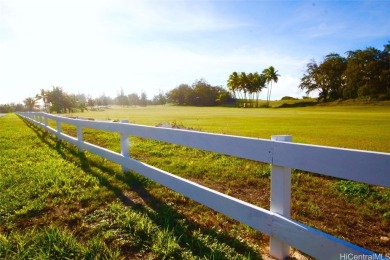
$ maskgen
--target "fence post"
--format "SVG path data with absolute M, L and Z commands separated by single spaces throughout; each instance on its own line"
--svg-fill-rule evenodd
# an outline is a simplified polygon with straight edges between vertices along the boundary
M 77 126 L 77 134 L 78 144 L 78 148 L 79 152 L 83 152 L 82 146 L 83 140 L 83 135 L 82 128 L 81 126 Z
M 276 213 L 290 219 L 291 197 L 291 169 L 289 168 L 272 164 L 271 175 L 271 200 L 270 211 Z M 290 246 L 286 244 L 282 241 L 276 238 L 271 236 L 270 241 L 270 255 L 278 259 L 284 259 L 289 256 Z M 273 141 L 292 142 L 292 135 L 276 135 L 271 137 L 271 140 Z
M 129 157 L 129 138 L 128 134 L 120 133 L 120 138 L 121 154 L 125 157 Z M 129 169 L 123 165 L 122 166 L 122 170 L 123 172 L 127 172 Z M 120 123 L 128 123 L 128 120 L 121 120 Z
M 46 132 L 48 128 L 48 120 L 47 115 L 44 115 L 44 121 Z
M 57 137 L 58 141 L 61 141 L 61 122 L 57 119 L 56 123 L 57 131 Z

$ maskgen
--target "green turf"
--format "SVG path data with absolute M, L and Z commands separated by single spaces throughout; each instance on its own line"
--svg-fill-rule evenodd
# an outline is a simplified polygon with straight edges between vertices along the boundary
M 30 257 L 38 259 L 61 258 L 66 254 L 85 259 L 124 259 L 165 259 L 174 258 L 197 259 L 257 259 L 267 250 L 268 237 L 132 172 L 122 173 L 120 166 L 87 152 L 80 153 L 77 148 L 65 142 L 57 142 L 55 137 L 13 115 L 0 117 L 0 259 L 24 259 Z M 126 119 L 137 124 L 155 125 L 164 122 L 211 132 L 265 138 L 275 134 L 292 134 L 294 141 L 308 143 L 389 152 L 390 106 L 382 105 L 337 105 L 283 108 L 254 109 L 215 107 L 211 108 L 162 106 L 138 107 L 113 107 L 104 111 L 89 111 L 73 115 L 106 120 Z M 379 253 L 388 254 L 389 244 L 383 238 L 388 238 L 390 215 L 390 189 L 314 175 L 294 170 L 292 176 L 292 200 L 291 217 L 295 220 Z M 136 159 L 269 210 L 270 174 L 269 165 L 142 138 L 130 137 L 130 156 Z M 119 135 L 85 128 L 82 135 L 86 141 L 119 152 Z M 63 124 L 63 131 L 74 136 L 76 132 L 74 127 Z
M 234 222 L 235 233 L 229 233 L 210 224 L 208 220 L 217 214 L 181 196 L 134 173 L 124 174 L 119 166 L 93 154 L 78 152 L 77 148 L 64 142 L 57 142 L 56 138 L 13 114 L 0 118 L 0 259 L 260 259 L 261 250 L 256 246 L 263 241 L 250 242 L 234 237 L 238 233 L 242 235 L 257 232 L 250 231 L 243 225 Z M 90 130 L 86 130 L 85 137 L 90 141 L 113 149 L 117 149 L 119 139 L 108 133 Z M 202 218 L 197 221 L 180 212 L 184 209 L 196 210 L 196 216 Z M 71 132 L 71 128 L 65 126 L 64 130 Z M 223 222 L 226 218 L 219 216 Z M 181 206 L 180 211 L 175 205 Z
M 390 152 L 390 130 L 390 106 L 360 105 L 351 105 L 347 106 L 317 106 L 298 108 L 279 108 L 259 109 L 215 107 L 188 107 L 166 106 L 132 107 L 114 107 L 101 111 L 90 111 L 74 114 L 83 117 L 89 117 L 106 120 L 119 120 L 126 119 L 133 123 L 149 125 L 156 125 L 163 122 L 176 124 L 204 131 L 269 139 L 272 135 L 291 134 L 294 142 L 359 149 L 386 152 Z

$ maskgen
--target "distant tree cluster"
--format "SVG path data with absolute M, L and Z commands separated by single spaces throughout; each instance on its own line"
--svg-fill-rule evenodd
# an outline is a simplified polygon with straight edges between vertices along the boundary
M 234 101 L 230 93 L 224 88 L 217 86 L 212 86 L 202 79 L 197 81 L 191 86 L 186 84 L 182 84 L 170 91 L 166 94 L 161 91 L 150 100 L 147 97 L 146 93 L 142 92 L 139 96 L 137 93 L 125 94 L 122 88 L 114 99 L 103 94 L 99 97 L 93 98 L 84 94 L 70 94 L 64 91 L 61 87 L 55 86 L 48 90 L 42 89 L 36 96 L 26 98 L 22 104 L 14 104 L 0 105 L 0 113 L 5 113 L 23 111 L 36 111 L 41 110 L 52 113 L 68 113 L 85 110 L 96 107 L 106 107 L 111 105 L 128 106 L 164 105 L 168 102 L 179 105 L 208 106 L 227 104 Z
M 179 105 L 202 106 L 213 106 L 226 104 L 231 103 L 233 99 L 229 92 L 225 89 L 219 86 L 213 86 L 207 83 L 205 80 L 201 79 L 202 80 L 196 80 L 194 84 L 191 86 L 187 84 L 182 84 L 168 92 L 166 96 L 168 101 L 175 104 Z
M 10 104 L 0 105 L 0 112 L 3 113 L 15 112 L 28 111 L 43 110 L 49 112 L 63 113 L 64 112 L 73 112 L 77 110 L 81 110 L 82 111 L 86 109 L 86 104 L 87 100 L 84 94 L 69 94 L 64 91 L 61 87 L 53 86 L 51 90 L 47 90 L 41 89 L 39 93 L 35 96 L 26 98 L 23 102 L 23 104 Z M 39 103 L 40 99 L 42 102 L 44 107 L 40 107 Z
M 233 94 L 235 98 L 242 99 L 254 106 L 259 107 L 259 95 L 261 91 L 265 88 L 267 88 L 267 97 L 266 106 L 269 106 L 271 96 L 272 88 L 272 82 L 277 83 L 279 75 L 273 66 L 263 70 L 264 71 L 260 74 L 257 72 L 248 74 L 244 72 L 239 73 L 233 72 L 229 77 L 227 84 L 228 88 Z M 268 83 L 268 87 L 266 86 Z M 256 102 L 254 103 L 254 99 Z
M 112 103 L 115 104 L 122 106 L 147 106 L 148 104 L 152 104 L 152 102 L 147 99 L 147 96 L 145 92 L 142 92 L 141 95 L 135 94 L 137 93 L 133 93 L 126 95 L 125 95 L 123 90 L 122 88 L 120 92 L 117 96 L 113 101 Z M 167 102 L 161 102 L 162 106 L 163 105 Z
M 80 111 L 85 111 L 87 104 L 87 97 L 83 94 L 69 94 L 62 89 L 62 88 L 57 86 L 53 86 L 51 90 L 47 90 L 41 89 L 40 93 L 36 95 L 35 99 L 36 101 L 41 100 L 43 101 L 44 111 L 52 112 L 61 113 Z M 34 104 L 32 101 L 30 105 L 27 105 L 26 101 L 33 99 L 28 97 L 25 101 L 26 106 L 30 110 L 32 110 Z
M 346 99 L 365 98 L 381 100 L 390 99 L 390 44 L 386 44 L 383 51 L 370 47 L 363 50 L 350 51 L 346 52 L 347 56 L 343 57 L 336 53 L 329 53 L 322 62 L 318 64 L 313 60 L 307 64 L 306 72 L 301 79 L 300 88 L 306 91 L 307 94 L 314 91 L 319 91 L 319 100 L 326 102 L 339 99 Z
M 122 89 L 115 98 L 112 98 L 103 94 L 99 97 L 93 98 L 84 94 L 70 94 L 64 91 L 61 87 L 53 86 L 51 90 L 41 89 L 39 93 L 35 96 L 26 98 L 23 102 L 23 104 L 8 104 L 0 105 L 0 113 L 5 113 L 27 111 L 36 111 L 41 110 L 52 113 L 69 113 L 78 111 L 82 112 L 90 107 L 115 105 L 126 106 L 146 106 L 152 104 L 156 104 L 166 105 L 166 96 L 161 92 L 152 99 L 154 100 L 148 100 L 146 93 L 142 92 L 141 95 L 134 93 L 127 95 L 125 95 Z
M 0 107 L 0 113 L 6 113 L 21 112 L 26 111 L 26 109 L 24 105 L 20 103 L 16 104 L 15 103 L 12 103 L 8 104 L 1 104 Z

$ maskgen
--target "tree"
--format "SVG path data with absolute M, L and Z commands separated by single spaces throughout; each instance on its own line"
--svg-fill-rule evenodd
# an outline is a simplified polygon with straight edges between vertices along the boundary
M 136 106 L 140 104 L 140 97 L 137 95 L 139 94 L 133 93 L 128 95 L 129 105 L 134 106 Z
M 107 106 L 113 104 L 113 101 L 111 97 L 107 96 L 104 94 L 103 93 L 100 97 L 96 98 L 95 103 L 96 105 L 101 106 Z
M 147 102 L 148 102 L 146 93 L 144 92 L 141 93 L 140 102 L 140 106 L 147 106 Z
M 363 50 L 348 51 L 346 59 L 335 53 L 331 53 L 325 56 L 324 61 L 318 64 L 314 61 L 308 62 L 306 72 L 301 79 L 300 88 L 306 90 L 306 94 L 315 90 L 319 92 L 319 100 L 328 101 L 343 98 L 343 99 L 360 98 L 390 99 L 390 44 L 386 44 L 383 51 L 370 47 Z
M 259 74 L 256 72 L 255 72 L 252 77 L 251 82 L 252 85 L 251 89 L 256 95 L 256 107 L 260 106 L 259 105 L 259 95 L 261 91 L 265 88 L 266 80 L 267 82 L 265 75 L 263 74 Z
M 244 94 L 244 99 L 246 103 L 247 97 L 246 95 L 248 91 L 248 86 L 249 82 L 247 76 L 245 72 L 241 72 L 239 75 L 239 90 L 243 92 Z
M 228 81 L 227 82 L 227 86 L 229 90 L 232 94 L 233 92 L 234 97 L 237 98 L 239 91 L 240 83 L 239 76 L 237 72 L 233 72 L 229 77 Z
M 23 101 L 25 105 L 25 106 L 28 111 L 33 111 L 35 107 L 36 103 L 36 99 L 31 98 L 27 98 Z
M 256 107 L 258 107 L 258 101 L 259 95 L 265 86 L 266 82 L 266 78 L 265 78 L 264 74 L 259 74 L 258 72 L 246 74 L 245 72 L 238 73 L 234 71 L 229 77 L 227 84 L 229 91 L 236 97 L 243 96 L 245 100 L 244 102 L 248 102 L 247 98 L 247 94 L 249 93 L 249 97 L 252 101 L 253 106 L 254 104 L 253 100 L 257 99 L 256 100 Z M 240 95 L 241 91 L 245 95 Z
M 37 94 L 35 98 L 37 99 L 35 100 L 42 100 L 44 107 L 44 111 L 47 112 L 48 112 L 49 108 L 48 110 L 49 105 L 48 98 L 48 93 L 51 91 L 47 91 L 43 89 L 41 89 L 39 94 Z
M 159 94 L 154 96 L 152 103 L 156 105 L 165 105 L 167 103 L 167 99 L 165 94 L 160 90 L 159 89 Z
M 127 96 L 124 93 L 123 89 L 121 87 L 121 89 L 116 98 L 115 99 L 116 103 L 121 106 L 127 106 L 129 105 L 129 101 Z
M 347 62 L 345 58 L 336 53 L 331 53 L 326 56 L 325 57 L 324 61 L 320 64 L 319 69 L 322 76 L 322 83 L 328 91 L 328 96 L 324 99 L 335 100 L 343 97 L 343 90 L 345 86 L 345 79 L 344 74 L 347 64 Z
M 308 94 L 313 91 L 318 90 L 319 90 L 321 96 L 322 95 L 327 96 L 327 89 L 323 89 L 322 86 L 318 83 L 320 82 L 319 78 L 320 78 L 318 66 L 315 60 L 310 60 L 312 61 L 307 64 L 307 67 L 306 72 L 301 79 L 301 84 L 300 82 L 299 88 L 304 89 L 302 90 L 306 89 L 306 94 Z M 326 94 L 321 94 L 321 93 L 325 93 Z
M 347 52 L 347 67 L 345 72 L 346 82 L 346 89 L 344 94 L 347 98 L 366 97 L 377 97 L 382 94 L 388 94 L 389 84 L 389 77 L 390 61 L 388 58 L 388 52 L 385 44 L 385 50 L 382 52 L 375 48 L 370 47 L 362 50 L 351 51 Z
M 52 91 L 47 91 L 47 100 L 49 104 L 51 104 L 49 111 L 52 112 L 54 111 L 58 113 L 62 113 L 64 111 L 65 105 L 65 94 L 62 89 L 63 88 L 56 86 L 51 87 L 53 88 Z
M 273 68 L 275 67 L 271 66 L 268 68 L 263 70 L 263 73 L 266 79 L 266 81 L 268 85 L 267 97 L 267 101 L 266 105 L 269 106 L 269 102 L 271 97 L 272 87 L 272 82 L 278 83 L 277 82 L 280 75 L 276 73 L 279 72 Z
M 1 104 L 0 107 L 0 113 L 8 113 L 15 112 L 15 106 L 12 104 Z
M 250 73 L 246 75 L 245 88 L 246 90 L 249 94 L 252 101 L 252 107 L 254 107 L 254 100 L 256 100 L 256 106 L 257 108 L 259 104 L 258 101 L 259 95 L 262 90 L 265 86 L 266 82 L 266 79 L 264 74 L 260 74 L 256 72 L 254 73 Z
M 186 84 L 182 84 L 178 87 L 168 92 L 167 97 L 170 102 L 180 105 L 208 106 L 213 106 L 221 104 L 225 104 L 231 102 L 232 98 L 230 93 L 222 87 L 218 86 L 213 86 L 208 83 L 203 79 L 201 79 L 194 82 L 191 87 Z
M 201 79 L 196 81 L 192 84 L 194 96 L 193 105 L 198 106 L 212 106 L 216 105 L 216 102 L 218 94 L 218 90 L 207 83 L 204 79 Z
M 306 93 L 308 94 L 313 91 L 319 91 L 319 100 L 323 100 L 325 103 L 329 100 L 334 100 L 342 97 L 345 86 L 344 72 L 346 68 L 347 64 L 346 59 L 335 53 L 329 53 L 325 58 L 323 62 L 318 65 L 314 60 L 307 64 L 306 74 L 301 78 L 300 89 L 306 89 Z
M 84 112 L 84 110 L 87 110 L 88 100 L 89 98 L 84 94 L 75 94 L 77 95 L 73 95 L 75 100 L 76 100 L 76 109 L 80 109 L 81 112 Z
M 88 96 L 87 101 L 87 105 L 91 107 L 95 106 L 95 100 L 90 96 Z
M 51 90 L 47 90 L 41 89 L 39 94 L 36 94 L 35 101 L 42 99 L 44 106 L 44 110 L 48 112 L 64 113 L 79 110 L 83 112 L 87 107 L 87 97 L 83 94 L 69 94 L 65 92 L 62 88 L 57 86 L 53 86 Z
M 173 103 L 175 103 L 179 105 L 189 105 L 193 103 L 192 101 L 193 99 L 193 89 L 187 84 L 181 84 L 176 88 L 172 89 L 167 95 L 169 101 Z

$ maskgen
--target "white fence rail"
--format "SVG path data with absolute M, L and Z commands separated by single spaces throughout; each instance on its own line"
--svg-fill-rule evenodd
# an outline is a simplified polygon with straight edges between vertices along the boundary
M 282 259 L 288 256 L 290 245 L 318 259 L 342 259 L 346 256 L 375 257 L 369 259 L 386 259 L 386 257 L 375 253 L 290 219 L 291 181 L 291 168 L 386 187 L 390 187 L 390 154 L 357 150 L 298 144 L 291 143 L 291 136 L 274 136 L 270 140 L 215 134 L 193 131 L 144 126 L 119 122 L 96 121 L 66 118 L 45 113 L 19 113 L 22 117 L 31 121 L 56 135 L 58 139 L 67 141 L 75 145 L 81 150 L 87 150 L 122 165 L 124 170 L 132 170 L 192 199 L 215 210 L 252 227 L 270 236 L 270 254 L 278 259 Z M 243 158 L 272 164 L 271 181 L 271 203 L 269 211 L 200 185 L 136 160 L 129 157 L 129 135 L 157 140 Z M 117 153 L 84 141 L 82 131 L 83 127 L 119 133 L 121 137 L 121 154 Z M 77 138 L 61 133 L 61 123 L 77 126 Z M 48 125 L 48 119 L 56 121 L 56 130 Z

